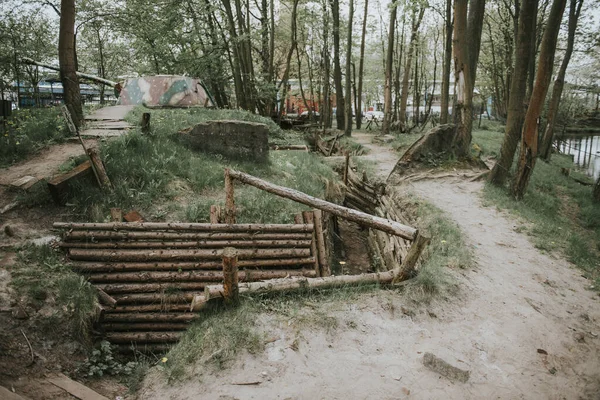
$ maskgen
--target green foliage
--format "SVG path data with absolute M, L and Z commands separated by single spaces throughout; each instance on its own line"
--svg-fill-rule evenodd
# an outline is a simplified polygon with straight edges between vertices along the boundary
M 19 295 L 24 297 L 37 306 L 41 306 L 47 301 L 55 300 L 58 312 L 51 317 L 53 329 L 66 328 L 76 338 L 85 342 L 88 338 L 90 325 L 95 317 L 97 302 L 95 291 L 84 277 L 72 271 L 65 263 L 62 255 L 48 245 L 28 245 L 19 249 L 17 256 L 17 262 L 11 271 L 12 279 L 11 283 Z
M 107 341 L 102 340 L 92 351 L 89 357 L 78 367 L 77 371 L 86 375 L 89 377 L 101 377 L 105 375 L 117 376 L 124 375 L 131 375 L 137 370 L 138 364 L 137 362 L 131 361 L 124 363 L 119 362 L 113 353 L 113 346 Z
M 0 166 L 5 166 L 15 162 L 28 156 L 51 144 L 63 142 L 68 135 L 68 131 L 59 108 L 54 106 L 53 108 L 33 109 L 24 109 L 15 111 L 6 123 L 6 130 L 4 131 L 0 128 Z

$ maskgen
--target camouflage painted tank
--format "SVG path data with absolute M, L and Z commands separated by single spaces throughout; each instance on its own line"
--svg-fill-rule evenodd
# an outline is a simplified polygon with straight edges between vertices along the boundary
M 214 107 L 215 103 L 210 94 L 199 79 L 184 76 L 162 75 L 149 76 L 127 79 L 120 90 L 120 96 L 118 102 L 121 105 L 143 105 L 147 107 L 191 107 L 195 106 L 206 107 Z

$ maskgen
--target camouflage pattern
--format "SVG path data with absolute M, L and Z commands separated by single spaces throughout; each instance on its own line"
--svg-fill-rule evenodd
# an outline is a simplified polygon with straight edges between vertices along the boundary
M 182 76 L 162 75 L 126 79 L 120 92 L 120 96 L 117 104 L 122 105 L 143 105 L 147 107 L 189 107 L 193 106 L 208 107 L 214 107 L 215 103 L 210 94 L 199 79 Z

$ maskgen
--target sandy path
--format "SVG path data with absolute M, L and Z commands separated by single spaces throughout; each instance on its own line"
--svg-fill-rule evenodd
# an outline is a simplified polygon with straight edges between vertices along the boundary
M 294 322 L 264 316 L 260 324 L 275 341 L 268 344 L 265 352 L 257 356 L 243 356 L 231 369 L 218 373 L 206 373 L 180 385 L 168 386 L 156 371 L 149 376 L 139 398 L 204 399 L 418 399 L 600 399 L 600 296 L 587 289 L 591 283 L 581 277 L 580 272 L 565 261 L 542 254 L 531 245 L 526 236 L 515 231 L 515 222 L 505 214 L 480 206 L 481 183 L 435 180 L 411 184 L 409 189 L 439 207 L 460 226 L 473 250 L 477 264 L 473 270 L 450 271 L 461 289 L 457 299 L 418 308 L 415 315 L 401 311 L 403 306 L 410 308 L 402 297 L 386 291 L 360 297 L 360 301 L 339 305 L 329 313 L 337 318 L 340 326 L 332 332 L 295 327 Z M 431 352 L 457 367 L 472 371 L 468 383 L 453 383 L 424 367 L 422 361 L 424 352 Z M 389 164 L 377 170 L 382 177 L 395 162 L 388 150 L 371 144 L 373 159 Z M 261 381 L 260 385 L 242 386 L 232 384 Z M 547 351 L 547 355 L 538 353 L 538 348 Z M 312 309 L 307 307 L 302 311 L 311 313 Z
M 352 139 L 361 144 L 365 148 L 369 149 L 369 153 L 363 156 L 357 156 L 362 159 L 373 161 L 375 164 L 375 173 L 377 177 L 385 181 L 395 166 L 400 157 L 398 153 L 391 148 L 372 143 L 372 139 L 376 135 L 363 132 L 352 132 Z

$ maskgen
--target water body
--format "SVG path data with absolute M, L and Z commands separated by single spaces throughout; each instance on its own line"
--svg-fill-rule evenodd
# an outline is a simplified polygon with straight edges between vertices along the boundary
M 591 177 L 595 180 L 600 176 L 600 135 L 578 135 L 559 139 L 556 144 L 561 153 L 573 155 L 574 163 L 587 173 Z

